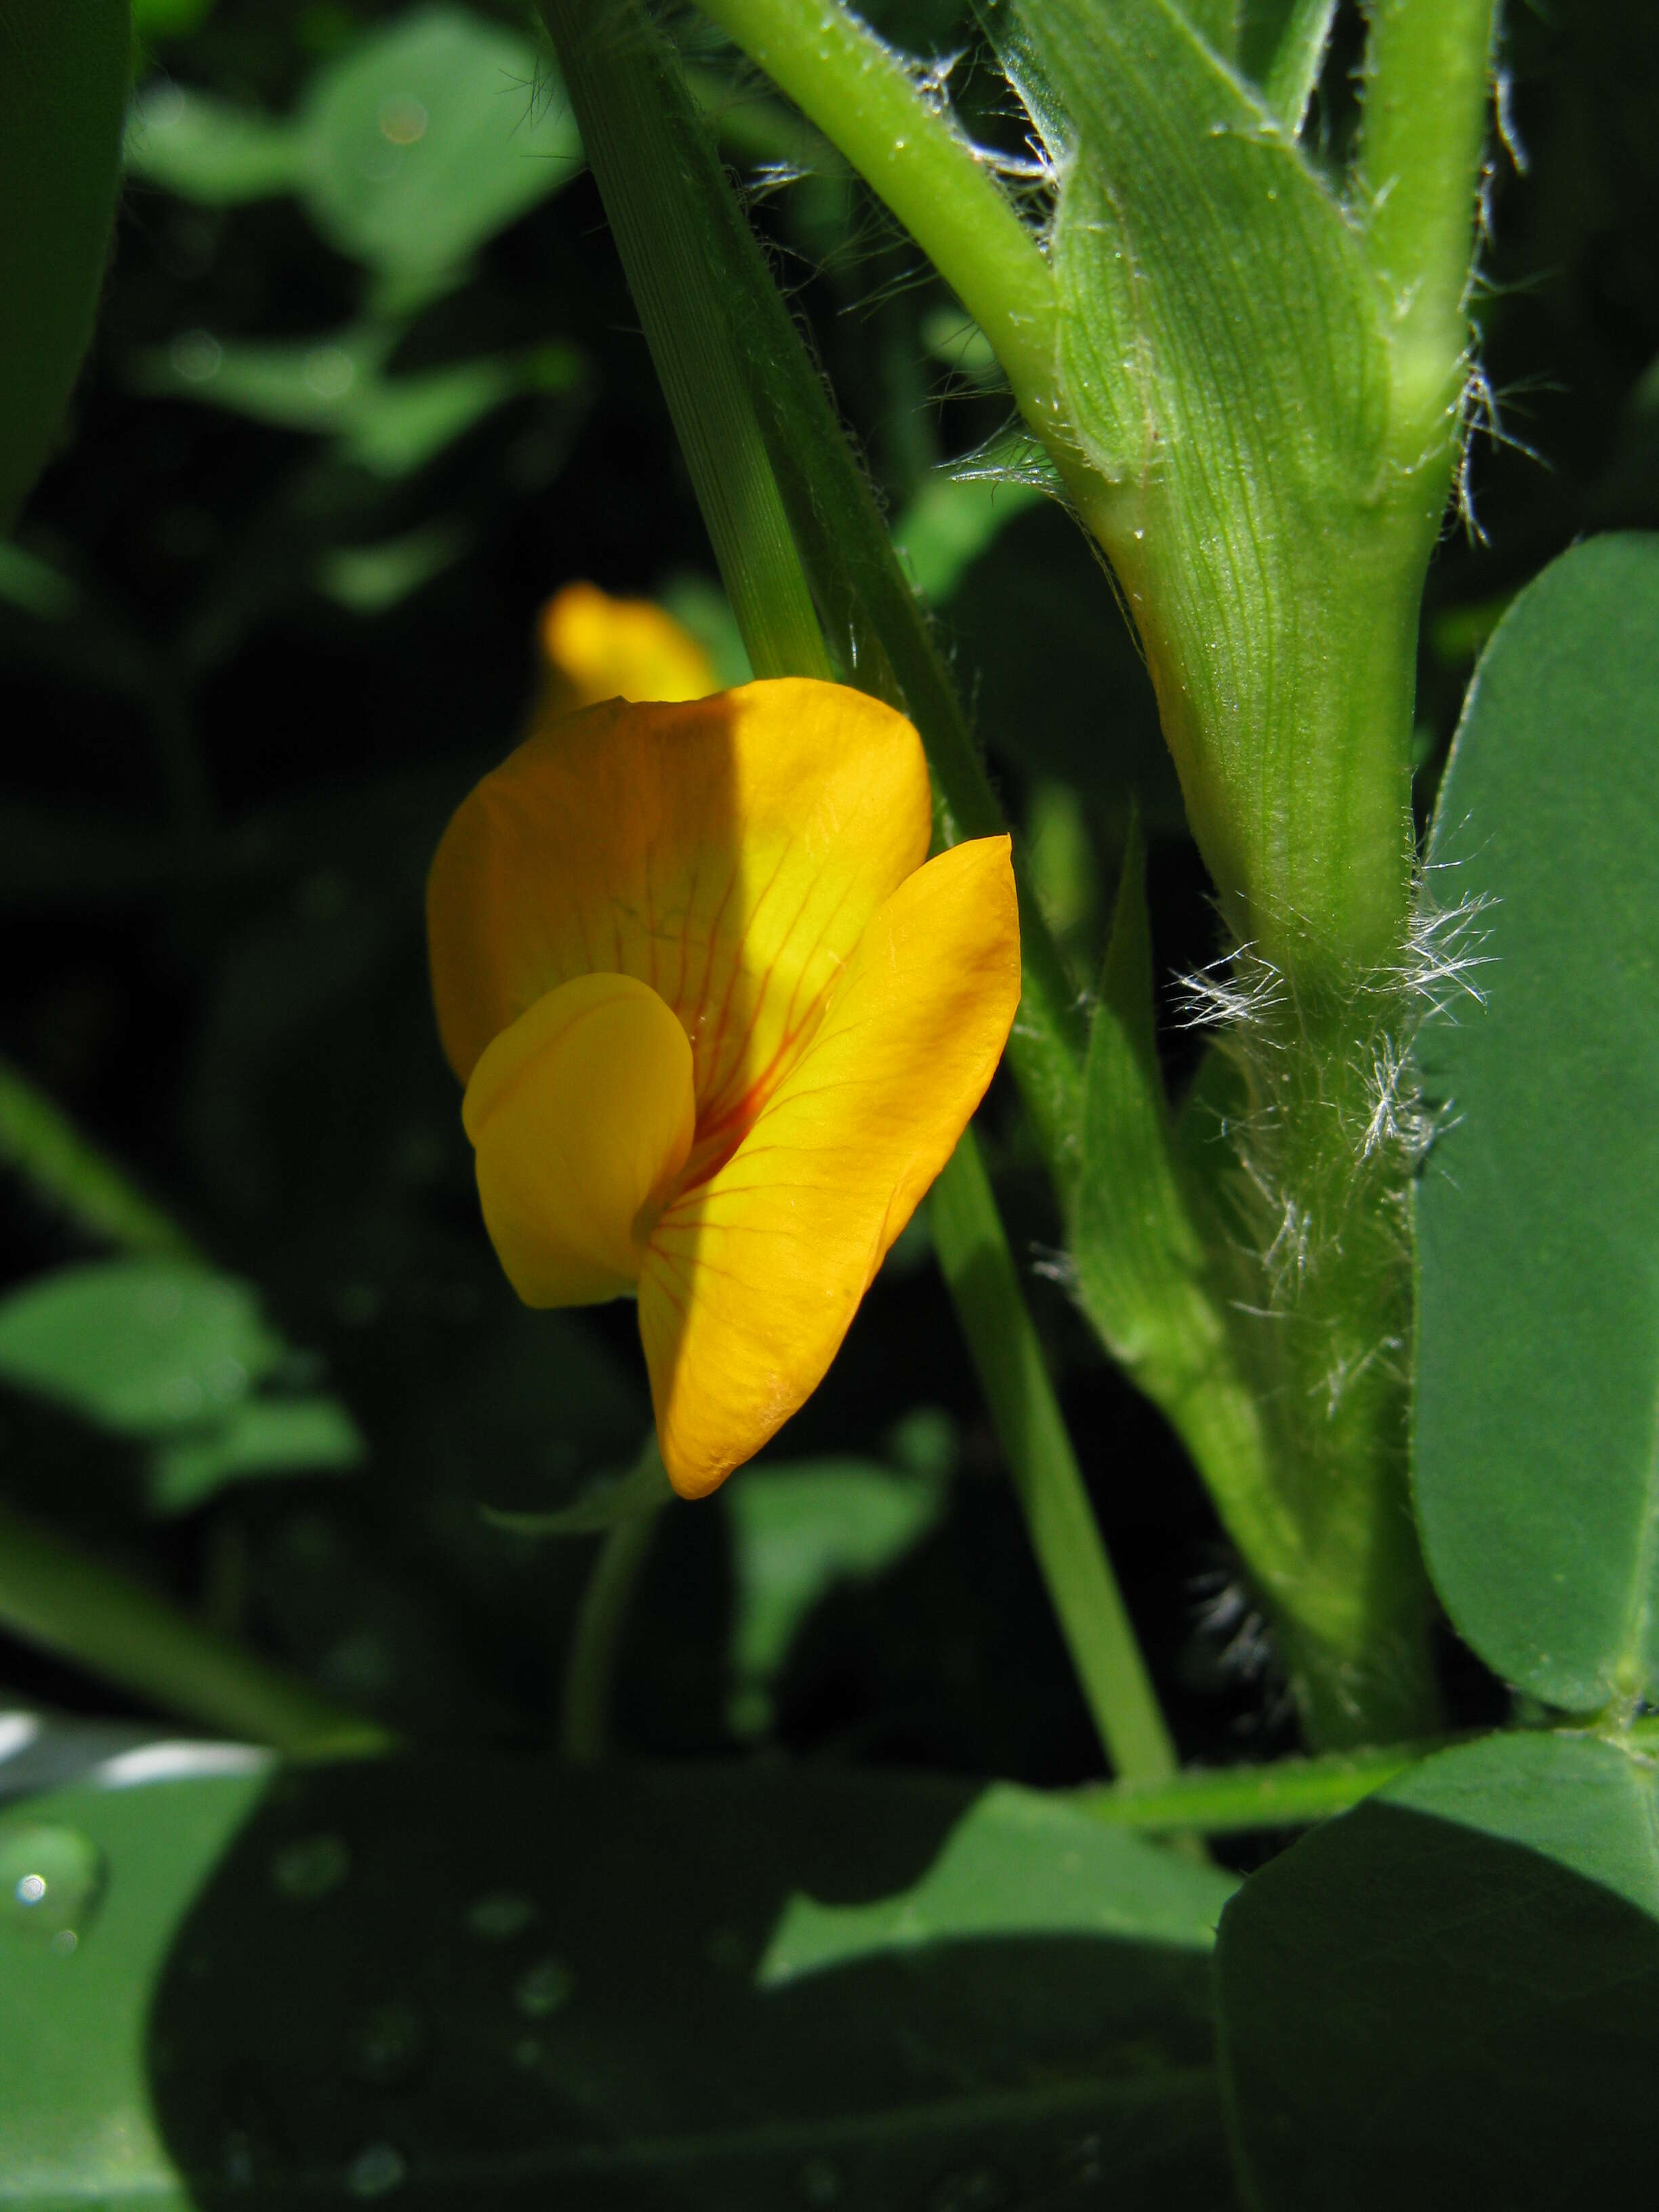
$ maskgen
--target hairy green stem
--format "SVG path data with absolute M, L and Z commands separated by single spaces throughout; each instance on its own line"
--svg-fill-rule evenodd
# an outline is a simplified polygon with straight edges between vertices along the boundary
M 1263 1408 L 1275 1503 L 1296 1531 L 1295 1543 L 1245 1553 L 1277 1620 L 1288 1670 L 1313 1741 L 1332 1748 L 1426 1733 L 1439 1721 L 1429 1650 L 1430 1595 L 1412 1522 L 1407 1472 L 1408 1351 L 1410 1334 L 1409 1142 L 1388 1090 L 1409 1008 L 1398 988 L 1358 992 L 1331 1006 L 1275 978 L 1281 996 L 1224 1041 L 1242 1088 L 1229 1147 L 1237 1167 L 1216 1193 L 1224 1243 L 1231 1248 L 1231 1330 Z M 1237 969 L 1250 981 L 1247 955 Z
M 963 1324 L 1036 1554 L 1083 1691 L 1114 1768 L 1123 1778 L 1155 1781 L 1176 1771 L 1175 1751 L 1118 1584 L 1102 1541 L 975 1139 L 969 1130 L 934 1188 L 930 1216 L 940 1266 Z
M 69 1659 L 143 1699 L 199 1724 L 299 1755 L 368 1755 L 390 1748 L 390 1733 L 199 1624 L 160 1596 L 8 1508 L 0 1507 L 0 1625 L 20 1639 Z
M 593 1763 L 605 1756 L 607 1748 L 617 1664 L 635 1588 L 656 1530 L 662 1498 L 654 1498 L 619 1517 L 605 1535 L 576 1615 L 563 1685 L 561 1739 L 564 1756 L 572 1763 Z
M 1054 293 L 1048 270 L 1036 243 L 986 165 L 952 119 L 944 101 L 928 100 L 897 55 L 839 0 L 702 0 L 703 10 L 823 130 L 929 256 L 989 338 L 1030 420 L 1053 431 L 1061 421 L 1056 377 Z

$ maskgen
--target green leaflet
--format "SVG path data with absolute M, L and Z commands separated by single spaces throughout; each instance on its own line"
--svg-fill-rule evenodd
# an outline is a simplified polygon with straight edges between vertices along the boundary
M 396 324 L 365 322 L 306 344 L 224 344 L 202 331 L 176 339 L 168 354 L 141 357 L 133 380 L 140 391 L 179 395 L 293 430 L 335 437 L 343 457 L 381 478 L 394 479 L 420 469 L 496 408 L 526 391 L 568 391 L 580 378 L 580 359 L 572 347 L 556 344 L 471 360 L 411 374 L 387 374 L 386 363 L 401 334 Z
M 1418 1045 L 1421 1081 L 1443 1118 L 1418 1191 L 1419 1339 L 1414 1459 L 1418 1511 L 1431 1570 L 1457 1627 L 1495 1669 L 1543 1700 L 1580 1711 L 1652 1694 L 1659 1685 L 1659 536 L 1596 539 L 1565 555 L 1514 603 L 1480 664 L 1441 791 L 1430 852 L 1430 894 L 1449 917 L 1427 940 L 1428 982 L 1437 1000 Z
M 1009 1934 L 1150 1937 L 1180 1950 L 1208 1951 L 1220 1911 L 1236 1888 L 1236 1879 L 1201 1861 L 1176 1856 L 1097 1823 L 1080 1808 L 1039 1793 L 1002 1784 L 988 1788 L 954 1827 L 936 1859 L 915 1887 L 872 1903 L 827 1904 L 800 1894 L 792 1899 L 773 1934 L 757 1976 L 763 1985 L 781 1985 L 848 1961 L 893 1953 L 914 1954 L 927 1944 Z
M 1251 1877 L 1224 1914 L 1218 1957 L 1224 2061 L 1248 2202 L 1269 2212 L 1394 2212 L 1404 2203 L 1431 2212 L 1491 2206 L 1514 2212 L 1644 2203 L 1651 2193 L 1650 2087 L 1659 2057 L 1659 1797 L 1653 1765 L 1620 1746 L 1579 1736 L 1510 1734 L 1433 1756 Z
M 83 1263 L 62 1268 L 21 1285 L 0 1302 L 0 1380 L 70 1407 L 100 1425 L 138 1437 L 166 1437 L 230 1409 L 280 1364 L 286 1348 L 264 1323 L 248 1285 L 189 1262 L 134 1258 Z
M 151 1510 L 164 1513 L 190 1510 L 227 1483 L 252 1476 L 343 1470 L 362 1462 L 364 1442 L 343 1406 L 328 1395 L 258 1397 L 252 1394 L 290 1358 L 289 1346 L 267 1326 L 248 1285 L 187 1259 L 132 1256 L 69 1266 L 28 1281 L 0 1298 L 0 1382 L 64 1407 L 98 1428 L 149 1445 L 147 1486 Z
M 278 121 L 156 81 L 137 101 L 127 141 L 128 167 L 153 184 L 207 204 L 228 204 L 286 191 L 298 194 L 322 235 L 410 301 L 446 289 L 488 238 L 568 181 L 581 167 L 580 141 L 545 56 L 521 39 L 452 7 L 421 8 L 367 36 L 313 79 L 295 118 Z
M 1110 556 L 1142 633 L 1193 823 L 1239 935 L 1267 945 L 1308 942 L 1304 969 L 1343 945 L 1376 958 L 1399 925 L 1404 796 L 1423 495 L 1390 442 L 1389 368 L 1380 295 L 1355 230 L 1272 110 L 1215 58 L 1169 0 L 1058 0 L 1026 12 L 1027 32 L 1072 115 L 1077 144 L 1057 216 L 1053 255 L 1060 301 L 1062 380 L 1075 435 L 1101 487 L 1085 512 Z
M 943 1480 L 849 1457 L 766 1462 L 748 1468 L 721 1493 L 732 1538 L 735 1590 L 731 1649 L 732 1686 L 727 1705 L 727 1723 L 738 1737 L 758 1737 L 771 1723 L 774 1689 L 797 1632 L 822 1599 L 840 1584 L 870 1584 L 898 1563 L 941 1522 L 949 1499 Z

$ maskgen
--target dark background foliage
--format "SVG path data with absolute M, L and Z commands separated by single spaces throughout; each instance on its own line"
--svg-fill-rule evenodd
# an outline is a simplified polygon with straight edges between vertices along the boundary
M 533 1540 L 491 1526 L 480 1506 L 556 1507 L 635 1455 L 649 1415 L 629 1309 L 533 1316 L 517 1307 L 481 1234 L 453 1083 L 436 1049 L 422 965 L 421 884 L 447 810 L 514 740 L 533 685 L 536 609 L 565 580 L 663 597 L 732 651 L 708 549 L 590 180 L 580 173 L 485 235 L 460 276 L 420 288 L 368 267 L 289 194 L 227 204 L 166 188 L 142 161 L 126 188 L 99 333 L 63 443 L 0 566 L 0 878 L 13 953 L 0 982 L 0 1048 L 173 1211 L 222 1268 L 255 1285 L 284 1342 L 270 1391 L 336 1395 L 368 1447 L 355 1470 L 206 1481 L 189 1510 L 160 1512 L 150 1450 L 15 1391 L 0 1397 L 0 1492 L 422 1742 L 537 1746 L 554 1730 L 562 1660 L 593 1540 Z M 660 1523 L 624 1656 L 618 1739 L 643 1753 L 810 1757 L 1066 1783 L 1099 1761 L 921 1230 L 895 1250 L 829 1380 L 771 1456 L 861 1463 L 843 1490 L 785 1494 L 765 1526 L 728 1492 Z M 687 48 L 735 169 L 940 620 L 1011 813 L 1022 824 L 1081 986 L 1093 967 L 1131 795 L 1152 826 L 1154 920 L 1164 972 L 1207 957 L 1210 916 L 1133 644 L 1085 544 L 1060 511 L 1007 488 L 950 491 L 946 465 L 999 447 L 1008 413 L 952 303 L 910 247 L 789 116 L 689 22 Z M 1514 4 L 1502 48 L 1510 150 L 1493 153 L 1467 524 L 1449 526 L 1425 610 L 1419 751 L 1429 795 L 1475 653 L 1510 594 L 1579 533 L 1659 520 L 1659 25 L 1644 0 Z M 1279 1747 L 1290 1725 L 1268 1650 L 1200 1492 L 1157 1417 L 1109 1371 L 1066 1303 L 1043 1185 L 1009 1097 L 988 1110 L 993 1159 L 1098 1510 L 1185 1753 L 1216 1758 Z M 225 0 L 153 14 L 139 77 L 151 121 L 182 92 L 281 116 L 375 32 L 416 19 L 402 7 Z M 962 52 L 955 89 L 988 140 L 1018 143 L 1009 103 L 951 0 L 889 0 L 876 19 L 915 49 Z M 104 1249 L 21 1173 L 0 1184 L 0 1265 L 13 1286 Z M 108 1688 L 0 1638 L 0 1686 L 65 1709 L 119 1710 Z M 885 1558 L 835 1572 L 860 1480 L 915 1507 Z M 398 428 L 411 392 L 483 365 L 487 399 L 456 401 L 441 434 Z M 244 349 L 289 348 L 280 404 L 232 390 Z M 1352 35 L 1337 47 L 1319 112 L 1330 145 L 1347 128 Z M 1501 1710 L 1496 1687 L 1448 1644 L 1454 1698 L 1467 1718 Z M 501 90 L 526 119 L 548 110 L 533 72 Z M 828 1564 L 801 1583 L 778 1565 L 790 1540 Z

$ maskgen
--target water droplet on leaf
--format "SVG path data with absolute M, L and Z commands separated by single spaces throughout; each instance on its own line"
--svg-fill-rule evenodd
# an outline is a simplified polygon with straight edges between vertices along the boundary
M 73 1954 L 86 1925 L 98 1910 L 105 1884 L 105 1865 L 97 1846 L 80 1831 L 62 1825 L 33 1824 L 0 1832 L 0 1924 L 24 1941 L 40 1943 L 60 1957 Z

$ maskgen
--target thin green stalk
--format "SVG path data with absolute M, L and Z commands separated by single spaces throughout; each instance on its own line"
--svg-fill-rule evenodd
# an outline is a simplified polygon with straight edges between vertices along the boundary
M 1176 1771 L 1176 1755 L 1118 1583 L 1102 1541 L 972 1129 L 967 1131 L 933 1191 L 930 1218 L 940 1266 L 957 1310 L 1037 1557 L 1081 1686 L 1112 1765 L 1123 1778 L 1157 1782 Z
M 1460 1731 L 1358 1751 L 1214 1770 L 1189 1769 L 1165 1782 L 1121 1781 L 1074 1790 L 1069 1801 L 1108 1825 L 1139 1831 L 1195 1832 L 1215 1836 L 1310 1824 L 1346 1811 L 1427 1756 L 1481 1739 L 1481 1731 Z M 1659 1716 L 1614 1730 L 1610 1737 L 1645 1759 L 1659 1754 Z
M 1335 0 L 1278 0 L 1277 6 L 1257 6 L 1247 24 L 1241 58 L 1245 70 L 1259 82 L 1269 106 L 1291 132 L 1299 132 L 1322 64 L 1335 11 Z
M 605 1534 L 576 1615 L 564 1679 L 561 1737 L 564 1755 L 572 1763 L 588 1764 L 602 1759 L 607 1748 L 616 1668 L 633 1595 L 655 1531 L 663 1498 L 654 1498 L 625 1514 Z
M 92 1234 L 131 1252 L 188 1260 L 202 1257 L 184 1231 L 83 1136 L 56 1104 L 18 1070 L 0 1061 L 0 1158 Z
M 757 670 L 828 677 L 834 673 L 753 410 L 729 322 L 707 279 L 703 234 L 693 192 L 664 188 L 667 180 L 637 158 L 637 149 L 661 124 L 656 82 L 665 64 L 653 32 L 626 7 L 596 14 L 588 0 L 542 0 L 542 10 L 559 52 L 563 78 L 736 617 Z
M 1048 267 L 1034 238 L 943 103 L 927 100 L 897 55 L 838 0 L 702 0 L 703 9 L 835 143 L 928 255 L 992 343 L 1029 420 L 1052 434 L 1060 423 L 1054 290 Z
M 0 1626 L 27 1643 L 62 1656 L 163 1709 L 201 1725 L 267 1744 L 285 1753 L 337 1756 L 373 1754 L 392 1747 L 389 1732 L 198 1623 L 160 1596 L 8 1508 L 0 1507 Z
M 1122 1781 L 1073 1792 L 1072 1802 L 1106 1824 L 1139 1831 L 1194 1832 L 1213 1836 L 1315 1822 L 1347 1810 L 1423 1758 L 1468 1738 L 1457 1735 L 1439 1735 L 1350 1754 L 1334 1754 L 1212 1771 L 1189 1770 L 1166 1782 L 1146 1784 Z
M 1395 303 L 1391 347 L 1395 391 L 1406 435 L 1419 441 L 1443 425 L 1458 397 L 1468 337 L 1467 296 L 1490 71 L 1495 0 L 1372 0 L 1364 73 L 1363 121 L 1355 186 L 1369 259 Z

